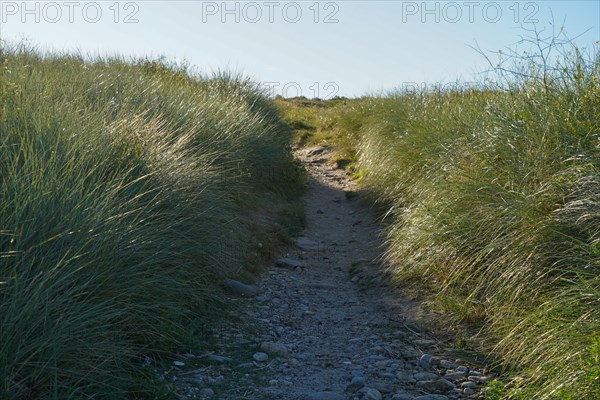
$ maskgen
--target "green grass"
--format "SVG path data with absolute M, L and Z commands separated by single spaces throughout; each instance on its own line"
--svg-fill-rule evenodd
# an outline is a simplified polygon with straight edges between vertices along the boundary
M 291 136 L 273 103 L 251 81 L 225 74 L 201 78 L 179 66 L 148 60 L 97 59 L 89 62 L 76 55 L 42 55 L 29 49 L 4 47 L 0 49 L 0 396 L 4 399 L 107 399 L 151 396 L 152 384 L 140 367 L 145 355 L 161 358 L 195 344 L 197 330 L 213 318 L 223 316 L 230 305 L 220 285 L 227 276 L 247 276 L 303 222 L 300 198 L 304 177 L 289 151 Z
M 303 140 L 334 145 L 355 159 L 353 169 L 366 191 L 373 195 L 388 226 L 387 254 L 396 282 L 405 285 L 415 281 L 430 291 L 435 306 L 447 311 L 456 323 L 465 323 L 482 329 L 485 349 L 501 358 L 507 375 L 506 385 L 495 383 L 490 390 L 493 398 L 530 399 L 600 399 L 600 220 L 600 58 L 597 48 L 587 58 L 577 49 L 565 45 L 554 63 L 544 67 L 534 63 L 536 57 L 527 57 L 507 76 L 480 90 L 403 93 L 308 106 L 291 101 L 279 101 L 287 120 L 302 120 L 313 127 L 311 136 Z

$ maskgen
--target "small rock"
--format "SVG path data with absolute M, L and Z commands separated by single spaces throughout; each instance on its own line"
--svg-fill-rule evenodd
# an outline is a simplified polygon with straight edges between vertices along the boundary
M 288 355 L 288 351 L 285 345 L 280 343 L 272 342 L 263 342 L 260 346 L 261 351 L 269 354 L 282 356 L 286 356 Z
M 403 371 L 399 371 L 396 375 L 396 377 L 399 381 L 403 382 L 407 382 L 410 378 L 408 374 L 407 373 Z
M 258 362 L 263 362 L 267 361 L 269 357 L 268 354 L 267 354 L 263 352 L 258 352 L 253 355 L 253 359 Z
M 185 366 L 185 363 L 184 363 L 180 361 L 174 361 L 173 364 L 178 367 L 182 367 Z
M 306 396 L 306 400 L 346 400 L 345 396 L 339 393 L 328 391 L 324 391 L 322 392 L 318 392 L 312 393 Z
M 435 356 L 431 358 L 430 362 L 430 366 L 437 366 L 441 364 L 442 360 L 440 357 L 435 357 Z
M 306 251 L 311 250 L 315 250 L 318 246 L 318 244 L 312 240 L 302 236 L 295 239 L 295 245 L 300 249 Z
M 275 328 L 275 332 L 277 336 L 283 336 L 285 332 L 285 328 L 281 326 L 276 326 Z
M 248 285 L 232 279 L 228 279 L 226 282 L 227 286 L 230 290 L 236 294 L 243 296 L 255 296 L 261 291 L 258 287 L 254 285 Z
M 447 380 L 442 378 L 437 380 L 427 381 L 421 381 L 417 382 L 417 386 L 422 389 L 428 392 L 440 394 L 445 393 L 456 387 L 453 383 Z
M 466 388 L 470 388 L 477 387 L 478 385 L 477 383 L 470 381 L 466 382 L 461 383 L 461 387 Z
M 352 379 L 350 384 L 346 387 L 346 391 L 352 393 L 357 391 L 365 386 L 366 380 L 363 376 L 354 376 Z
M 445 374 L 443 377 L 444 378 L 450 380 L 450 381 L 457 380 L 464 378 L 466 376 L 466 372 L 458 371 L 457 372 L 453 372 Z
M 322 153 L 327 152 L 332 149 L 330 147 L 324 146 L 314 146 L 305 150 L 307 156 L 311 157 L 322 154 Z
M 459 365 L 454 362 L 446 360 L 442 360 L 440 363 L 440 367 L 444 368 L 445 369 L 456 369 L 458 366 Z
M 394 385 L 387 383 L 382 383 L 376 382 L 369 385 L 373 388 L 377 390 L 382 393 L 392 393 L 395 389 Z
M 467 395 L 471 395 L 477 393 L 477 391 L 471 388 L 468 387 L 463 390 L 463 394 Z
M 368 388 L 366 391 L 364 398 L 366 400 L 382 400 L 382 394 L 376 389 L 372 388 Z
M 455 369 L 458 371 L 464 372 L 468 372 L 469 370 L 469 368 L 465 366 L 459 366 Z
M 419 363 L 421 367 L 425 368 L 429 368 L 430 366 L 431 359 L 434 357 L 428 354 L 423 354 L 420 358 Z
M 415 380 L 420 381 L 429 381 L 438 379 L 438 375 L 434 373 L 428 372 L 423 372 L 421 373 L 417 373 L 413 376 Z
M 397 394 L 394 394 L 396 395 L 392 396 L 391 400 L 414 400 L 414 396 L 407 393 L 401 393 Z
M 275 266 L 281 268 L 293 269 L 298 268 L 302 268 L 303 264 L 298 261 L 293 259 L 287 258 L 280 258 L 275 262 Z
M 207 397 L 211 397 L 215 394 L 213 390 L 209 388 L 204 388 L 199 391 L 199 395 L 202 397 L 206 398 Z
M 219 363 L 223 363 L 232 359 L 229 358 L 224 356 L 217 355 L 211 354 L 207 356 L 207 360 Z
M 469 375 L 468 380 L 471 381 L 478 383 L 486 383 L 493 379 L 489 376 L 470 376 Z

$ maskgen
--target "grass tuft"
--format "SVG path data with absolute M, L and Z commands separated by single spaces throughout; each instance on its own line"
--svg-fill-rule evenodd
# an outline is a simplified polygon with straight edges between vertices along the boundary
M 304 179 L 290 153 L 290 133 L 270 100 L 251 81 L 224 73 L 209 77 L 197 77 L 185 68 L 150 60 L 99 59 L 88 61 L 71 54 L 39 54 L 25 47 L 0 47 L 0 339 L 0 397 L 7 399 L 134 398 L 149 395 L 153 388 L 140 366 L 147 354 L 158 358 L 199 344 L 193 341 L 198 326 L 228 310 L 229 303 L 220 286 L 226 277 L 241 275 L 256 268 L 266 251 L 282 244 L 303 219 L 298 201 Z M 271 223 L 258 227 L 253 216 L 270 210 L 272 204 L 278 204 Z M 283 218 L 292 210 L 296 216 Z
M 482 327 L 488 350 L 503 360 L 502 366 L 515 380 L 489 388 L 493 398 L 528 399 L 600 399 L 599 349 L 600 327 L 600 179 L 600 58 L 597 47 L 590 55 L 572 46 L 569 41 L 545 40 L 538 35 L 534 40 L 544 52 L 517 59 L 512 69 L 502 62 L 495 81 L 486 82 L 477 89 L 391 93 L 385 96 L 324 103 L 321 107 L 309 107 L 289 101 L 279 101 L 287 119 L 303 120 L 314 127 L 309 141 L 323 141 L 355 156 L 353 168 L 366 190 L 374 196 L 388 225 L 386 254 L 397 283 L 418 282 L 434 294 L 435 304 L 459 322 Z M 559 56 L 552 62 L 547 49 L 557 50 Z

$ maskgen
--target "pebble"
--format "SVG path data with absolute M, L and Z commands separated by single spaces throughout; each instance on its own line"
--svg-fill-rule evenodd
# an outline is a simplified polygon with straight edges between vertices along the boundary
M 458 380 L 463 378 L 466 376 L 466 372 L 458 371 L 459 372 L 454 372 L 448 373 L 443 376 L 444 378 L 452 381 L 453 380 Z
M 428 372 L 420 372 L 422 373 L 417 373 L 413 376 L 415 380 L 420 381 L 427 381 L 436 380 L 438 377 L 438 375 L 434 373 Z
M 364 387 L 366 383 L 366 379 L 362 376 L 354 376 L 352 379 L 350 384 L 346 387 L 346 391 L 349 392 L 355 392 Z
M 454 362 L 448 361 L 449 360 L 444 360 L 440 362 L 440 367 L 441 367 L 445 369 L 456 369 L 459 365 Z
M 245 284 L 233 279 L 227 279 L 226 283 L 228 288 L 234 293 L 243 296 L 255 296 L 261 291 L 257 286 Z
M 468 388 L 468 387 L 464 389 L 463 392 L 466 395 L 471 395 L 477 393 L 477 391 L 471 388 Z
M 257 352 L 253 355 L 253 359 L 258 362 L 263 362 L 267 361 L 269 357 L 268 354 L 267 354 L 263 352 Z
M 389 393 L 393 392 L 395 388 L 394 385 L 387 383 L 372 383 L 370 386 L 374 389 L 375 389 L 382 393 Z
M 442 378 L 437 380 L 427 381 L 421 381 L 417 382 L 417 387 L 418 387 L 428 392 L 441 394 L 449 391 L 454 388 L 456 388 L 454 384 L 447 380 Z
M 210 362 L 211 361 L 219 363 L 223 363 L 227 361 L 232 360 L 230 358 L 223 356 L 211 354 L 212 355 L 208 355 L 207 358 Z
M 429 368 L 431 365 L 431 359 L 434 357 L 430 354 L 423 354 L 419 360 L 419 365 L 424 368 Z
M 366 391 L 364 399 L 367 400 L 382 400 L 382 394 L 376 389 L 372 388 L 368 388 Z
M 205 388 L 200 390 L 199 395 L 202 397 L 211 397 L 215 394 L 213 390 L 209 388 Z
M 401 393 L 397 394 L 394 394 L 396 395 L 392 396 L 391 400 L 414 400 L 414 396 L 407 393 Z
M 491 380 L 491 377 L 485 376 L 469 376 L 468 379 L 470 381 L 478 383 L 485 383 Z
M 275 262 L 275 266 L 281 268 L 293 269 L 298 268 L 302 268 L 303 264 L 298 261 L 293 259 L 287 258 L 280 258 Z
M 173 364 L 178 367 L 182 367 L 185 366 L 185 363 L 184 363 L 180 361 L 174 361 Z
M 304 237 L 300 237 L 296 238 L 295 243 L 296 246 L 300 249 L 305 251 L 317 249 L 318 245 L 312 240 L 308 238 Z
M 346 400 L 346 397 L 340 393 L 328 391 L 324 391 L 322 392 L 318 392 L 312 393 L 306 396 L 306 400 Z
M 263 342 L 260 346 L 260 350 L 263 352 L 273 355 L 286 356 L 288 355 L 288 351 L 285 345 L 280 343 L 272 342 Z

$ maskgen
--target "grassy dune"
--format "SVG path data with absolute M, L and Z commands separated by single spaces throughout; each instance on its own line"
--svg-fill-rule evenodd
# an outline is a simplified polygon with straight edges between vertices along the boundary
M 317 102 L 298 100 L 278 101 L 289 123 L 298 130 L 298 140 L 337 145 L 340 156 L 354 161 L 353 170 L 381 207 L 388 223 L 387 255 L 398 283 L 418 282 L 430 292 L 436 306 L 458 321 L 481 327 L 486 348 L 502 360 L 508 379 L 492 384 L 494 398 L 529 399 L 600 399 L 600 59 L 597 51 L 588 59 L 575 49 L 568 49 L 555 65 L 543 69 L 531 63 L 521 64 L 509 81 L 480 90 L 398 93 L 381 97 Z
M 99 59 L 90 63 L 75 55 L 41 55 L 23 48 L 0 49 L 0 395 L 4 399 L 50 398 L 54 399 L 85 398 L 108 399 L 143 396 L 151 383 L 140 367 L 145 355 L 157 357 L 198 344 L 196 335 L 208 318 L 224 313 L 229 307 L 220 285 L 226 277 L 245 277 L 303 221 L 299 201 L 304 179 L 288 150 L 290 135 L 272 102 L 250 81 L 224 74 L 209 78 L 195 78 L 184 68 L 146 60 Z

